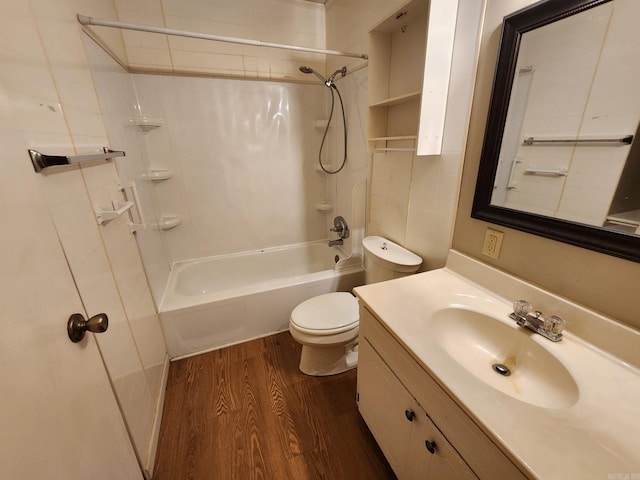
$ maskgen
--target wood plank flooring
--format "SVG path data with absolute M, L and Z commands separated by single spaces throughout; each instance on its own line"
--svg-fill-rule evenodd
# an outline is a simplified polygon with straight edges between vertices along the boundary
M 342 480 L 390 480 L 396 478 L 358 412 L 355 400 L 356 388 L 356 370 L 330 377 L 310 377 L 298 372 L 300 347 L 287 332 L 171 363 L 153 480 L 249 479 Z

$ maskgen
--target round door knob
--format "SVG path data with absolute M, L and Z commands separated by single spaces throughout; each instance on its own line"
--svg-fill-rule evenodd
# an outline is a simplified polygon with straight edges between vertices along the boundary
M 78 313 L 70 315 L 67 324 L 67 330 L 70 340 L 75 343 L 79 342 L 84 338 L 86 330 L 95 333 L 101 333 L 106 331 L 108 327 L 108 318 L 106 314 L 102 313 L 95 315 L 87 320 L 86 321 L 82 314 Z
M 415 412 L 411 410 L 405 410 L 405 417 L 406 417 L 408 421 L 412 422 L 414 420 L 415 416 Z
M 428 451 L 432 454 L 434 454 L 436 449 L 436 443 L 428 440 L 425 440 L 425 445 Z

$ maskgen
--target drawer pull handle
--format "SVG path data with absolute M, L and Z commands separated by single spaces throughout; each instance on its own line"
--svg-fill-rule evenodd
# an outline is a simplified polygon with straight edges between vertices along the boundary
M 436 449 L 436 443 L 434 442 L 430 442 L 429 440 L 425 440 L 425 445 L 428 451 L 432 454 L 434 454 Z
M 415 412 L 411 410 L 405 410 L 405 417 L 406 417 L 408 421 L 412 422 L 414 420 L 415 416 Z

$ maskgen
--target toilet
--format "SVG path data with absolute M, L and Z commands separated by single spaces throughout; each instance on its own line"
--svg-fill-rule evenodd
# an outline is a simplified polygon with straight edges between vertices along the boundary
M 302 347 L 299 369 L 305 374 L 315 376 L 324 376 L 338 374 L 357 367 L 358 356 L 359 308 L 357 299 L 349 292 L 334 292 L 313 297 L 296 306 L 291 313 L 289 329 L 292 336 Z M 365 283 L 374 283 L 406 276 L 416 272 L 423 261 L 420 257 L 389 240 L 378 236 L 371 236 L 363 238 L 365 279 Z

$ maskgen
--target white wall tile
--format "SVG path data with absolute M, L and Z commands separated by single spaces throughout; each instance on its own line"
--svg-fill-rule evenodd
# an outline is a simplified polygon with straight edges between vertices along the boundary
M 248 0 L 240 3 L 230 0 L 220 0 L 216 2 L 188 2 L 149 0 L 141 4 L 132 5 L 128 2 L 116 2 L 120 19 L 127 22 L 169 27 L 174 29 L 283 44 L 292 44 L 314 48 L 325 48 L 324 6 L 299 2 L 286 3 L 275 0 Z M 291 74 L 306 80 L 293 66 L 317 61 L 317 55 L 276 49 L 250 47 L 225 43 L 175 37 L 167 38 L 161 35 L 128 32 L 123 35 L 130 66 L 143 69 L 206 72 L 211 74 L 271 78 L 281 78 Z M 244 56 L 253 57 L 247 67 L 243 60 Z M 264 59 L 262 63 L 257 63 L 256 58 Z M 324 71 L 324 58 L 320 69 Z M 289 61 L 292 65 L 287 65 L 283 60 Z M 235 58 L 225 58 L 227 54 Z
M 180 227 L 164 233 L 174 261 L 301 242 L 327 237 L 323 218 L 312 206 L 322 198 L 315 198 L 308 192 L 319 192 L 315 185 L 324 185 L 326 179 L 313 170 L 321 133 L 313 127 L 313 120 L 325 117 L 325 97 L 307 94 L 316 87 L 296 85 L 197 78 L 165 77 L 141 75 L 135 77 L 143 111 L 161 111 L 164 116 L 163 136 L 146 144 L 153 158 L 171 167 L 175 178 L 157 187 L 162 190 L 160 207 L 163 211 L 181 215 L 185 221 Z

